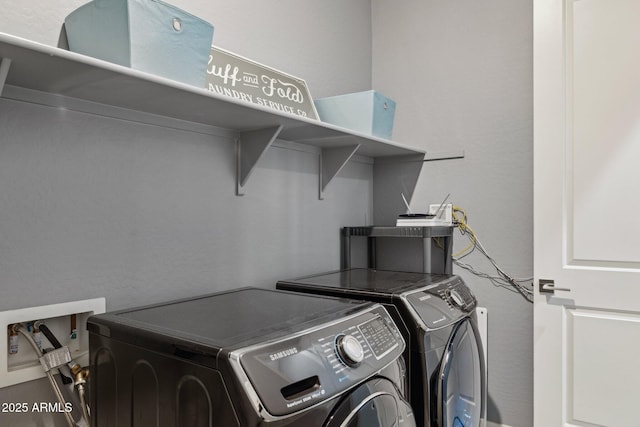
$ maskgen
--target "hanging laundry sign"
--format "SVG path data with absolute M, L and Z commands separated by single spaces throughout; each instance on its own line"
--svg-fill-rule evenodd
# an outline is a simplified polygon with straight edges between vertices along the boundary
M 212 46 L 208 64 L 205 87 L 212 92 L 279 111 L 307 118 L 318 120 L 317 111 L 306 85 L 305 81 L 282 73 L 219 48 Z

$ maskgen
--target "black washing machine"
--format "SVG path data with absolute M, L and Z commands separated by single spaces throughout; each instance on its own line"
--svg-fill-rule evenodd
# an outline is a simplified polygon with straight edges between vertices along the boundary
M 115 426 L 176 426 L 193 427 L 208 426 L 411 427 L 416 425 L 411 409 L 403 396 L 406 370 L 401 356 L 406 343 L 383 305 L 254 288 L 237 290 L 93 316 L 88 319 L 91 368 L 92 425 L 96 427 Z
M 409 371 L 410 402 L 414 411 L 418 425 L 433 427 L 478 427 L 484 424 L 485 390 L 484 359 L 475 311 L 476 299 L 459 276 L 422 273 L 398 272 L 355 268 L 278 282 L 277 288 L 299 292 L 358 299 L 382 303 L 389 311 L 409 345 L 404 355 Z

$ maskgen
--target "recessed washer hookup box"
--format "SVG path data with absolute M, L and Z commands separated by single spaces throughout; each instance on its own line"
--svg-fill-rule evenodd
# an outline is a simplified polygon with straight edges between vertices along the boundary
M 213 37 L 213 26 L 209 23 L 169 4 L 156 0 L 94 0 L 76 9 L 65 18 L 65 27 L 70 50 L 79 53 L 200 87 L 204 85 L 208 59 Z
M 317 99 L 314 101 L 319 116 L 322 121 L 363 133 L 387 139 L 391 139 L 394 121 L 396 102 L 374 90 Z

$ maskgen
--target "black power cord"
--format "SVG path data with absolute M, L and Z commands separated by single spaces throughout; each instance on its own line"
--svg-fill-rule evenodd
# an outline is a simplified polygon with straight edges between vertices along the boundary
M 53 333 L 45 324 L 40 322 L 36 322 L 33 327 L 37 327 L 39 331 L 43 333 L 56 350 L 62 347 L 62 345 Z M 58 371 L 62 380 L 63 384 L 67 385 L 73 383 L 73 379 L 66 375 L 59 369 Z

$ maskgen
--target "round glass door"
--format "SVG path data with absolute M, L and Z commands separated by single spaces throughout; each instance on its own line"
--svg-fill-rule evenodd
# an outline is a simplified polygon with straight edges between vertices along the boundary
M 411 408 L 401 397 L 393 383 L 382 377 L 365 382 L 342 399 L 326 422 L 324 427 L 415 427 L 415 421 Z
M 438 395 L 439 399 L 438 408 L 438 416 L 441 427 L 479 427 L 481 422 L 483 407 L 483 367 L 480 350 L 476 334 L 471 322 L 467 319 L 454 330 L 443 356 L 440 374 Z

